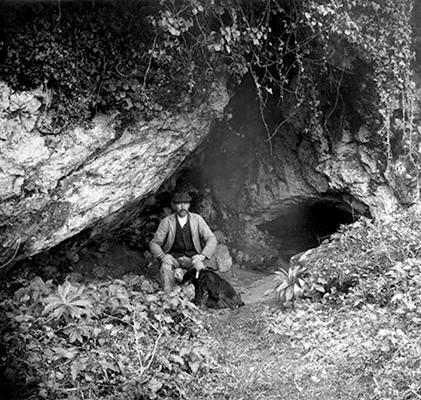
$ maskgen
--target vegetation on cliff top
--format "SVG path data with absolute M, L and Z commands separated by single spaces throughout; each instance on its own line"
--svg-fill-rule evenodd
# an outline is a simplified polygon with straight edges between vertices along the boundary
M 85 118 L 100 110 L 117 108 L 121 110 L 151 110 L 185 104 L 203 81 L 218 73 L 226 74 L 238 81 L 247 73 L 252 74 L 262 100 L 270 94 L 293 90 L 302 102 L 309 89 L 306 74 L 310 65 L 318 65 L 321 71 L 335 67 L 344 73 L 351 72 L 356 59 L 371 65 L 373 69 L 373 79 L 380 90 L 379 95 L 384 106 L 394 110 L 401 95 L 408 93 L 410 82 L 410 64 L 413 58 L 411 25 L 412 1 L 407 0 L 397 3 L 391 0 L 385 2 L 355 0 L 329 1 L 298 1 L 276 0 L 235 1 L 163 0 L 157 4 L 148 1 L 106 2 L 89 4 L 77 2 L 26 4 L 17 7 L 2 5 L 3 23 L 9 42 L 9 55 L 1 66 L 2 77 L 16 87 L 27 88 L 43 85 L 52 89 L 58 98 L 50 106 L 60 114 Z M 76 107 L 86 112 L 76 113 Z M 296 78 L 298 83 L 290 84 Z
M 394 1 L 366 0 L 260 0 L 248 1 L 162 0 L 158 2 L 144 1 L 91 2 L 44 2 L 1 5 L 2 24 L 8 40 L 8 55 L 0 64 L 0 77 L 17 90 L 39 88 L 48 94 L 42 108 L 52 117 L 53 126 L 43 126 L 44 134 L 58 133 L 68 126 L 90 121 L 97 113 L 117 111 L 125 121 L 134 117 L 151 118 L 166 110 L 187 110 L 206 101 L 210 85 L 217 75 L 228 76 L 232 83 L 240 82 L 247 73 L 253 77 L 260 102 L 262 119 L 267 131 L 268 145 L 280 129 L 289 124 L 298 113 L 307 115 L 306 128 L 323 142 L 328 135 L 332 141 L 345 129 L 358 130 L 362 122 L 369 131 L 368 139 L 379 151 L 378 162 L 386 176 L 395 180 L 394 185 L 414 194 L 419 188 L 420 123 L 411 73 L 411 64 L 414 58 L 411 18 L 414 0 Z M 287 100 L 293 107 L 275 123 L 266 119 L 265 106 L 269 99 Z

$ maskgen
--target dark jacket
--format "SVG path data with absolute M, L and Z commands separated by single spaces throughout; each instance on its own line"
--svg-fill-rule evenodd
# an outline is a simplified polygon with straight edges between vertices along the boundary
M 202 254 L 209 259 L 213 254 L 217 245 L 217 241 L 215 236 L 212 232 L 207 224 L 201 216 L 195 213 L 189 212 L 188 216 L 194 247 L 198 254 Z M 174 213 L 165 218 L 161 221 L 155 234 L 149 245 L 151 253 L 156 257 L 161 258 L 170 251 L 174 243 L 176 228 L 176 214 Z

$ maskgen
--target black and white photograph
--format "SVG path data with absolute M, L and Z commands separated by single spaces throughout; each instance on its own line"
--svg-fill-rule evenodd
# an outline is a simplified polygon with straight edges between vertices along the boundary
M 0 400 L 421 400 L 421 0 L 0 0 Z

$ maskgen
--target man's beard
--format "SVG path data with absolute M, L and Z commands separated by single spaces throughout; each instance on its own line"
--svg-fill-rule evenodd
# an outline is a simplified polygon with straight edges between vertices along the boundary
M 178 216 L 183 217 L 187 215 L 187 210 L 181 210 L 177 212 Z

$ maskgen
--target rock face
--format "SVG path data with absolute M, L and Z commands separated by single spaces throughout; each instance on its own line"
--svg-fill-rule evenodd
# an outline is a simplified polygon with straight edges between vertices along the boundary
M 321 210 L 313 205 L 325 203 L 352 214 L 385 215 L 398 207 L 400 202 L 396 180 L 387 173 L 384 160 L 384 151 L 372 136 L 366 111 L 370 106 L 364 87 L 365 74 L 348 74 L 345 70 L 341 95 L 344 100 L 340 113 L 331 112 L 332 104 L 327 104 L 324 123 L 311 123 L 316 114 L 310 107 L 297 109 L 293 94 L 285 97 L 282 102 L 268 103 L 265 114 L 269 130 L 265 129 L 252 79 L 245 79 L 230 102 L 224 82 L 215 83 L 207 102 L 193 111 L 180 114 L 163 114 L 158 118 L 147 121 L 140 119 L 125 127 L 118 125 L 118 115 L 97 116 L 90 127 L 78 127 L 55 135 L 43 129 L 51 123 L 47 110 L 52 95 L 40 89 L 26 92 L 14 92 L 5 83 L 0 83 L 0 266 L 15 256 L 22 258 L 50 248 L 87 228 L 94 227 L 96 231 L 116 229 L 133 224 L 136 236 L 145 225 L 138 207 L 151 195 L 163 193 L 169 188 L 163 188 L 168 181 L 189 181 L 202 195 L 199 211 L 211 225 L 227 233 L 227 244 L 220 247 L 221 269 L 228 270 L 232 263 L 230 251 L 237 263 L 260 264 L 278 258 L 279 243 L 294 235 L 295 226 L 309 220 L 309 210 Z M 283 237 L 276 237 L 264 228 L 274 219 L 284 226 Z M 232 113 L 232 119 L 211 125 L 215 118 L 224 112 Z M 322 85 L 314 97 L 319 101 L 325 101 Z M 421 133 L 421 118 L 418 112 L 415 121 Z M 330 218 L 329 214 L 317 216 L 319 220 Z M 293 254 L 304 249 L 299 247 L 290 249 Z M 297 215 L 296 221 L 290 221 L 289 215 Z M 150 228 L 156 226 L 157 214 Z M 421 62 L 416 65 L 419 76 Z M 418 75 L 418 93 L 421 85 Z
M 332 133 L 329 129 L 307 123 L 311 114 L 305 108 L 294 112 L 293 103 L 286 100 L 269 111 L 267 118 L 282 124 L 270 140 L 262 122 L 256 93 L 251 80 L 245 80 L 227 107 L 232 111 L 232 119 L 215 127 L 209 145 L 204 151 L 205 155 L 200 167 L 206 183 L 210 188 L 226 231 L 230 233 L 230 242 L 243 253 L 251 255 L 250 264 L 257 264 L 274 259 L 278 255 L 274 249 L 279 248 L 283 240 L 286 244 L 297 229 L 311 229 L 308 225 L 301 228 L 311 217 L 308 210 L 319 212 L 315 217 L 322 224 L 331 218 L 331 208 L 336 207 L 351 215 L 368 214 L 378 217 L 389 213 L 399 206 L 399 201 L 395 194 L 395 189 L 386 176 L 381 161 L 383 153 L 370 137 L 363 112 L 359 117 L 357 125 L 352 119 L 356 116 L 350 114 L 343 128 Z M 277 218 L 281 227 L 285 225 L 282 238 L 269 235 L 260 227 Z M 309 247 L 298 245 L 286 253 L 287 257 Z M 320 214 L 320 208 L 312 206 L 324 203 L 330 205 L 325 215 Z M 287 221 L 288 215 L 297 215 L 297 221 Z M 324 239 L 315 233 L 314 244 Z M 342 223 L 350 222 L 345 218 Z M 361 99 L 355 98 L 357 104 Z
M 221 201 L 247 213 L 251 211 L 261 222 L 279 213 L 279 205 L 284 205 L 297 203 L 304 199 L 317 198 L 322 194 L 333 196 L 338 193 L 343 194 L 347 202 L 362 210 L 366 204 L 374 215 L 391 212 L 398 204 L 391 186 L 386 179 L 379 163 L 379 152 L 370 142 L 366 127 L 363 123 L 355 133 L 345 128 L 333 141 L 329 136 L 328 132 L 314 131 L 303 125 L 304 114 L 298 115 L 277 132 L 269 144 L 261 119 L 255 92 L 249 81 L 244 85 L 230 103 L 234 115 L 228 126 L 219 127 L 222 132 L 212 144 L 205 167 L 205 174 L 212 183 L 214 192 Z M 289 112 L 286 106 L 277 112 Z
M 189 113 L 175 115 L 167 114 L 150 121 L 139 120 L 124 128 L 118 128 L 116 115 L 97 116 L 89 128 L 78 127 L 72 130 L 55 135 L 43 133 L 42 126 L 48 122 L 48 115 L 41 111 L 49 100 L 48 95 L 41 90 L 14 93 L 4 82 L 0 86 L 0 253 L 3 258 L 0 263 L 9 258 L 11 249 L 17 249 L 19 259 L 34 254 L 57 244 L 106 217 L 115 213 L 128 203 L 135 202 L 156 191 L 163 181 L 171 175 L 188 155 L 199 145 L 208 134 L 212 120 L 220 115 L 229 100 L 223 81 L 215 83 L 207 102 Z

